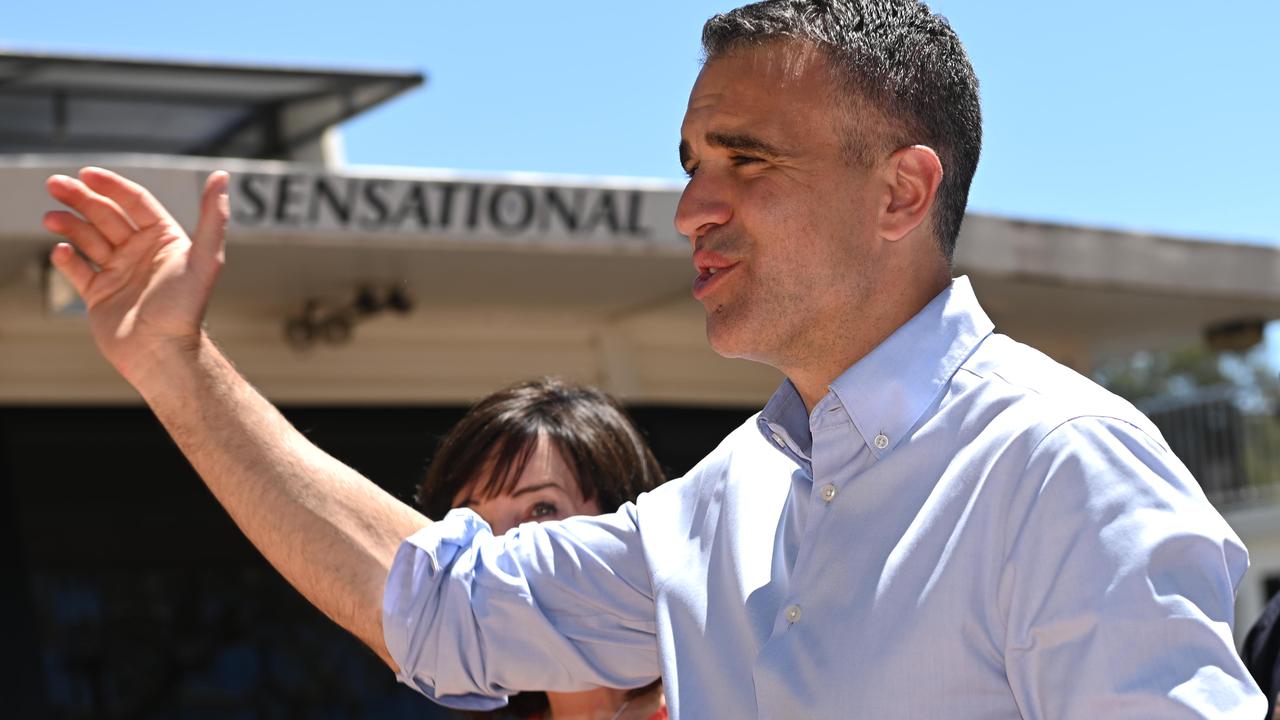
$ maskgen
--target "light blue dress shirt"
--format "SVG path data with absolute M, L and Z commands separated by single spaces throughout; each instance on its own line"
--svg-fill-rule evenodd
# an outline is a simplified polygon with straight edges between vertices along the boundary
M 752 418 L 688 473 L 609 515 L 522 526 L 498 538 L 471 511 L 456 511 L 405 541 L 390 572 L 384 599 L 384 635 L 402 681 L 444 704 L 477 709 L 499 706 L 513 690 L 641 686 L 662 673 L 672 718 L 1168 719 L 1197 718 L 1261 720 L 1267 705 L 1235 652 L 1232 636 L 1234 590 L 1247 566 L 1247 552 L 1149 421 L 1127 403 L 1036 351 L 997 334 L 962 277 L 877 348 L 841 375 L 811 413 L 789 382 Z

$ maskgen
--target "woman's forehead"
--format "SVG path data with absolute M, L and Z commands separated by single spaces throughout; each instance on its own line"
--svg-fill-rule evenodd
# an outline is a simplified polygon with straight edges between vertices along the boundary
M 544 433 L 514 452 L 507 451 L 511 460 L 509 465 L 502 469 L 502 477 L 492 478 L 502 447 L 497 447 L 486 457 L 479 470 L 454 496 L 452 506 L 457 507 L 501 497 L 516 497 L 541 490 L 561 491 L 573 498 L 581 497 L 582 493 L 574 473 L 555 443 L 549 440 Z

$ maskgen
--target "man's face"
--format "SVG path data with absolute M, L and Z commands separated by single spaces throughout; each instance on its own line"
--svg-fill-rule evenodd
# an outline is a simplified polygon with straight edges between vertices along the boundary
M 698 275 L 692 292 L 706 309 L 708 341 L 721 356 L 751 358 L 786 371 L 807 361 L 806 357 L 830 348 L 845 325 L 858 322 L 857 312 L 869 299 L 878 262 L 875 221 L 882 197 L 872 168 L 849 159 L 848 130 L 862 120 L 834 102 L 827 59 L 803 44 L 778 43 L 736 51 L 706 64 L 693 88 L 681 132 L 681 160 L 691 177 L 677 209 L 676 228 L 691 240 Z M 876 136 L 873 128 L 862 128 L 859 137 Z

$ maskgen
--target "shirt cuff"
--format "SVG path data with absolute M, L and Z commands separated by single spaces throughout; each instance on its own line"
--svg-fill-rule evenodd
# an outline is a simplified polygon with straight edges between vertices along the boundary
M 437 695 L 433 681 L 434 667 L 420 667 L 425 659 L 429 665 L 436 654 L 427 644 L 433 633 L 432 623 L 437 613 L 443 583 L 455 561 L 469 549 L 478 534 L 491 535 L 490 526 L 470 509 L 462 508 L 450 511 L 443 519 L 420 530 L 401 543 L 391 567 L 384 590 L 382 610 L 384 640 L 387 650 L 397 667 L 397 680 L 437 703 L 451 708 L 472 711 L 489 711 L 505 706 L 508 701 L 507 696 L 490 696 L 478 694 Z

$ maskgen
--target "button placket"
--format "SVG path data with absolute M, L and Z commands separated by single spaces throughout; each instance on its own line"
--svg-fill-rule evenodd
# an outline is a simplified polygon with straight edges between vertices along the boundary
M 816 456 L 819 440 L 819 436 L 841 424 L 837 416 L 844 408 L 837 403 L 833 403 L 831 407 L 825 409 L 824 417 L 818 419 L 813 428 L 814 444 L 814 451 Z M 839 492 L 835 483 L 827 482 L 816 490 L 817 496 L 824 504 L 830 504 Z

